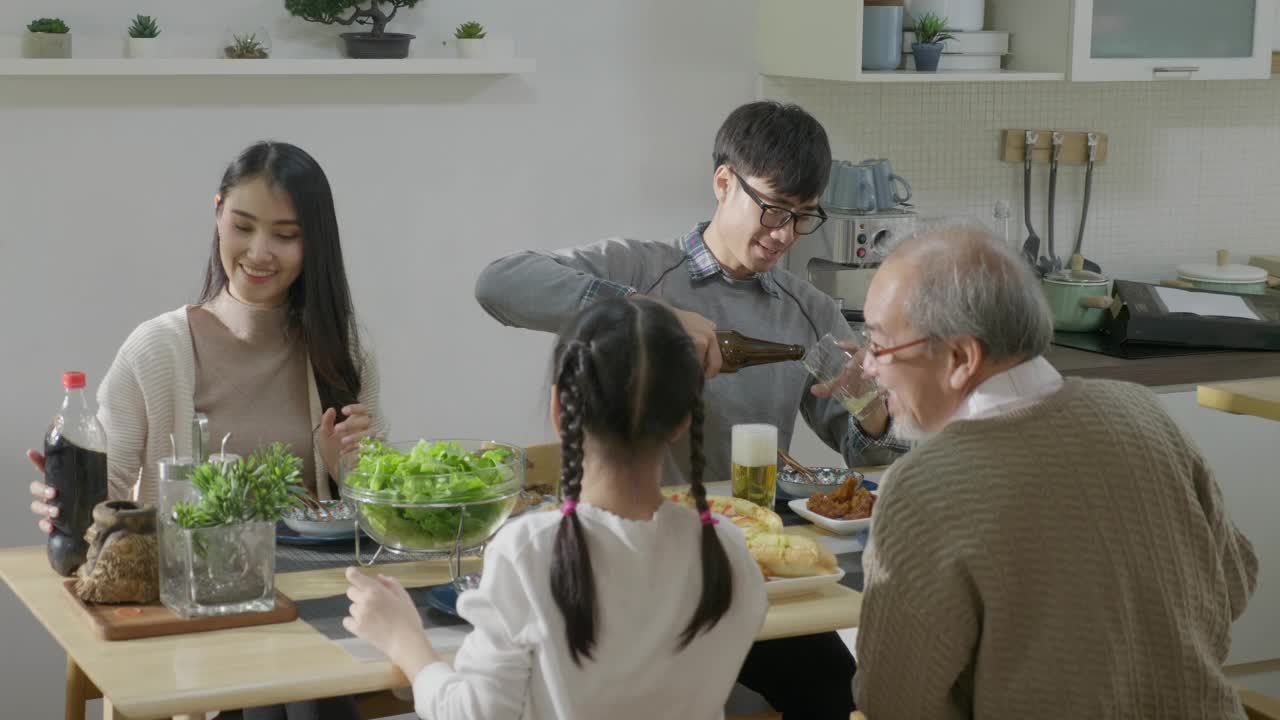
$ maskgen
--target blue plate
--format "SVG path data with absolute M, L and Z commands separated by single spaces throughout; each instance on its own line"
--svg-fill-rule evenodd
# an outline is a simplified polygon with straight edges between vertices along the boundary
M 425 599 L 427 606 L 453 617 L 458 617 L 456 608 L 458 593 L 451 582 L 429 588 Z
M 303 535 L 288 527 L 283 521 L 278 521 L 276 532 L 277 542 L 288 545 L 309 546 L 324 546 L 328 547 L 339 546 L 348 546 L 354 544 L 354 534 L 351 533 L 336 537 L 320 537 Z

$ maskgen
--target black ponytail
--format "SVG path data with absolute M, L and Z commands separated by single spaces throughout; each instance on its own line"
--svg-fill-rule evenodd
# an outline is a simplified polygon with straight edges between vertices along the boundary
M 598 621 L 597 594 L 584 531 L 575 507 L 581 492 L 584 438 L 589 434 L 595 447 L 606 447 L 620 457 L 664 448 L 687 418 L 690 422 L 691 494 L 701 517 L 710 519 L 703 480 L 703 368 L 689 336 L 670 309 L 649 299 L 604 299 L 584 309 L 562 332 L 556 347 L 556 389 L 560 406 L 559 420 L 562 446 L 562 487 L 565 513 L 557 530 L 551 568 L 551 593 L 564 619 L 571 658 L 580 666 L 582 657 L 591 658 Z M 714 525 L 705 521 L 701 529 L 702 591 L 692 617 L 677 639 L 677 649 L 684 649 L 701 633 L 711 630 L 728 611 L 732 601 L 733 574 L 729 559 Z
M 580 666 L 582 655 L 590 659 L 595 642 L 596 612 L 596 592 L 592 567 L 581 520 L 569 504 L 560 521 L 555 539 L 551 569 L 551 585 L 552 595 L 565 620 L 569 649 L 574 663 Z M 575 340 L 563 353 L 557 375 L 557 390 L 560 407 L 559 418 L 561 435 L 562 467 L 561 487 L 564 499 L 576 505 L 581 489 L 583 462 L 583 432 L 584 376 L 590 374 L 590 352 L 585 344 Z
M 711 630 L 728 610 L 732 600 L 732 569 L 728 557 L 713 523 L 704 522 L 701 530 L 700 549 L 702 564 L 702 592 L 695 612 L 689 623 L 680 635 L 678 647 L 683 650 L 700 632 Z M 702 477 L 705 461 L 702 450 L 704 410 L 700 394 L 695 400 L 691 413 L 690 437 L 691 455 L 691 494 L 701 517 L 706 517 L 709 509 Z

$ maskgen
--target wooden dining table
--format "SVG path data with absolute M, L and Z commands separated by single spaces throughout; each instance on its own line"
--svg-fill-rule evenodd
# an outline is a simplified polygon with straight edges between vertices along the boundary
M 45 546 L 0 549 L 0 577 L 67 654 L 66 719 L 84 719 L 86 700 L 103 698 L 105 720 L 204 717 L 203 712 L 275 704 L 322 697 L 365 694 L 409 686 L 409 680 L 388 660 L 360 660 L 302 619 L 287 623 L 112 642 L 99 639 L 48 563 Z M 806 635 L 857 626 L 862 594 L 841 584 L 829 584 L 800 595 L 772 598 L 759 640 Z M 339 596 L 348 589 L 343 567 L 276 574 L 276 588 L 295 601 Z M 447 559 L 379 564 L 378 572 L 400 579 L 407 587 L 427 587 L 451 581 Z M 819 538 L 828 536 L 825 530 L 806 524 L 787 527 L 784 531 Z M 463 560 L 463 572 L 478 571 L 481 562 L 478 558 Z

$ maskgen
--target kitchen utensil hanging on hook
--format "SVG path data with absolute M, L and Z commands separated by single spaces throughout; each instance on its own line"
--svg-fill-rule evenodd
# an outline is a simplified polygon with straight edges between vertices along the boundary
M 1042 274 L 1062 269 L 1062 262 L 1056 253 L 1055 242 L 1055 210 L 1056 190 L 1059 160 L 1064 140 L 1063 132 L 1053 131 L 1051 137 L 1050 171 L 1049 176 L 1047 214 L 1047 236 L 1048 258 L 1041 258 Z
M 1088 132 L 1087 137 L 1088 155 L 1081 215 L 1077 237 L 1072 251 L 1072 255 L 1082 255 L 1082 247 L 1089 207 L 1093 174 L 1099 141 L 1098 133 Z M 1086 257 L 1083 262 L 1084 269 L 1094 272 L 1100 272 L 1100 266 Z
M 1037 259 L 1039 255 L 1041 242 L 1032 225 L 1030 205 L 1031 201 L 1031 178 L 1032 154 L 1038 138 L 1038 132 L 1031 130 L 1026 130 L 1024 138 L 1024 221 L 1029 234 L 1023 246 L 1023 255 L 1032 267 L 1039 270 Z

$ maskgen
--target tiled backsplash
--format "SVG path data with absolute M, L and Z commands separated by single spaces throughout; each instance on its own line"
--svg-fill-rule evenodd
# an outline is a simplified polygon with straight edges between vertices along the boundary
M 980 219 L 1003 233 L 992 214 L 997 199 L 1011 206 L 1010 233 L 1020 243 L 1027 236 L 1022 221 L 1022 166 L 998 160 L 1003 128 L 1032 128 L 1100 131 L 1109 135 L 1108 161 L 1095 169 L 1083 254 L 1101 263 L 1104 271 L 1124 277 L 1151 279 L 1172 275 L 1175 264 L 1195 260 L 1212 261 L 1216 248 L 1231 249 L 1234 261 L 1246 262 L 1249 254 L 1280 254 L 1280 80 L 1126 83 L 949 83 L 855 84 L 768 77 L 762 81 L 766 98 L 797 103 L 814 113 L 827 128 L 836 159 L 890 158 L 895 171 L 912 182 L 915 206 L 924 217 L 966 217 Z M 1078 228 L 1085 170 L 1079 166 L 1064 166 L 1059 170 L 1055 228 L 1058 253 L 1065 256 Z M 1043 239 L 1046 235 L 1047 164 L 1033 168 L 1032 224 Z

